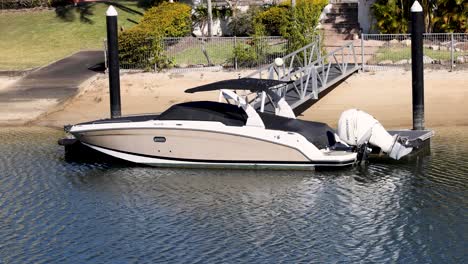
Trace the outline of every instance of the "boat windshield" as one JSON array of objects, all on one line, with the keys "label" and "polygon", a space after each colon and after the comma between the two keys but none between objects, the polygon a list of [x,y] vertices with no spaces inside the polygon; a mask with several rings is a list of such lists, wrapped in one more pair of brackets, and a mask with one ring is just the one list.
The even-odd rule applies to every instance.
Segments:
[{"label": "boat windshield", "polygon": [[238,106],[229,104],[209,101],[195,101],[193,102],[188,102],[174,105],[160,115],[158,120],[175,120],[198,121],[213,121],[222,123],[229,126],[242,126],[246,125],[248,116],[244,110]]}]

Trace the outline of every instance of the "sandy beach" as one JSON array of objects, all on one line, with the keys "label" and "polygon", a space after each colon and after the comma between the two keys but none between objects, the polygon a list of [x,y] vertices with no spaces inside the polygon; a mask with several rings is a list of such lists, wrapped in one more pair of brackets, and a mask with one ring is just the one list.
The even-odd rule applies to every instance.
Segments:
[{"label": "sandy beach", "polygon": [[0,92],[1,92],[7,89],[15,83],[20,77],[18,76],[6,77],[8,76],[0,76]]},{"label": "sandy beach", "polygon": [[[334,127],[342,111],[351,108],[358,108],[368,112],[374,116],[388,128],[410,128],[412,123],[411,104],[411,72],[403,70],[386,71],[361,73],[353,75],[303,113],[299,118],[307,120],[313,120],[325,122]],[[217,92],[211,92],[192,94],[183,93],[185,89],[215,81],[246,76],[249,72],[212,72],[202,73],[198,72],[180,73],[144,73],[122,74],[121,79],[122,107],[124,115],[160,112],[177,103],[196,100],[217,100]],[[468,71],[462,71],[448,72],[444,70],[425,71],[425,91],[426,127],[468,125],[468,106],[466,102],[468,98]],[[63,125],[109,117],[109,109],[108,78],[104,75],[100,75],[89,81],[81,89],[79,94],[51,109],[29,124],[44,126],[59,127]]]},{"label": "sandy beach", "polygon": [[[218,96],[218,92],[210,92],[191,94],[183,93],[187,89],[199,85],[232,78],[238,78],[239,75],[244,76],[250,72],[209,72],[205,73],[195,72],[190,72],[186,73],[130,73],[121,75],[121,89],[122,115],[128,115],[144,113],[158,113],[163,111],[174,104],[188,101],[203,100],[217,100]],[[74,97],[60,104],[30,123],[35,125],[57,127],[61,127],[66,124],[70,124],[109,117],[109,96],[108,79],[106,75],[99,75],[88,82],[89,84],[82,87],[80,93]]]},{"label": "sandy beach", "polygon": [[[305,112],[301,118],[309,120],[316,120],[325,122],[335,127],[341,112],[350,108],[358,108],[371,114],[387,127],[400,128],[412,128],[412,94],[411,71],[396,70],[355,74],[324,97]],[[435,70],[433,71],[425,71],[425,117],[426,127],[468,125],[468,70],[449,72],[445,70]]]}]

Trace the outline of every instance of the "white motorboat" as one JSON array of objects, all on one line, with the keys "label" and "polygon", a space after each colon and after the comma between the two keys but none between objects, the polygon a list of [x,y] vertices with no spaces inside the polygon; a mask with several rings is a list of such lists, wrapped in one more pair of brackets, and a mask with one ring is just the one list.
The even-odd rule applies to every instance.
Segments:
[{"label": "white motorboat", "polygon": [[[73,125],[66,129],[76,140],[88,147],[108,155],[132,162],[157,166],[211,167],[296,168],[302,169],[320,166],[346,166],[354,164],[358,159],[358,153],[362,146],[369,143],[380,148],[394,158],[398,158],[411,152],[411,148],[400,143],[397,138],[389,135],[378,122],[370,116],[358,110],[346,111],[340,119],[337,133],[326,124],[296,119],[293,111],[283,98],[276,95],[270,88],[288,84],[282,81],[245,78],[213,83],[186,90],[190,93],[196,92],[220,90],[220,98],[227,102],[197,101],[177,104],[158,115],[139,115],[99,120]],[[252,100],[237,94],[235,90],[247,90],[258,95]],[[274,107],[274,113],[264,112],[265,97],[271,101],[269,107]],[[254,109],[255,102],[261,105]]]}]

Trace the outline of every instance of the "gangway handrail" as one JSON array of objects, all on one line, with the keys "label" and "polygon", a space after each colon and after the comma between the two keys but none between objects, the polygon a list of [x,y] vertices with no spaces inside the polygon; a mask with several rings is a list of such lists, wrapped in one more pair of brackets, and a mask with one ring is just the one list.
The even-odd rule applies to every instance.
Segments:
[{"label": "gangway handrail", "polygon": [[[309,44],[284,56],[280,58],[285,62],[281,67],[281,71],[282,70],[284,74],[286,71],[285,66],[286,68],[286,61],[291,58],[289,67],[291,68],[295,58],[300,52],[304,53],[304,59],[308,58],[307,57],[307,52],[310,48],[309,57],[309,61],[303,64],[303,68],[304,67],[311,63],[311,59],[315,53],[316,57],[321,57],[320,48],[320,36],[316,36],[314,40]],[[262,76],[262,71],[263,73],[266,69],[270,75],[266,78],[270,78],[272,73],[273,67],[276,67],[275,63],[273,62],[263,67],[245,77],[252,77],[258,74],[260,79]]]},{"label": "gangway handrail", "polygon": [[[289,85],[274,89],[278,96],[289,99],[289,103],[293,109],[311,99],[318,99],[319,93],[333,85],[359,69],[359,65],[357,60],[354,43],[350,41],[322,56],[320,50],[320,42],[316,41],[305,46],[283,57],[283,65],[278,66],[274,62],[246,76],[267,79],[275,79],[283,81],[292,81]],[[274,104],[273,100],[261,93],[257,93],[254,98],[249,101],[253,106],[263,112],[265,108],[265,104]],[[329,80],[332,70],[334,76]],[[298,58],[304,59],[303,61],[295,60]],[[296,56],[302,52],[302,57]],[[296,94],[291,98],[290,94]],[[349,66],[354,64],[354,68]],[[298,66],[293,63],[300,64]],[[261,74],[266,72],[268,74]]]}]

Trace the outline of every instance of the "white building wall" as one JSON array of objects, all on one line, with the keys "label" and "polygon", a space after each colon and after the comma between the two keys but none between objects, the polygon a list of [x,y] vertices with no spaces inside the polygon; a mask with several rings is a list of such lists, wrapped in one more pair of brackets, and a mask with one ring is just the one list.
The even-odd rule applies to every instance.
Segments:
[{"label": "white building wall", "polygon": [[372,4],[376,2],[376,0],[359,0],[358,9],[358,21],[362,30],[362,33],[377,33],[379,32],[371,26],[375,23],[375,19],[373,17],[373,16],[371,8]]}]

